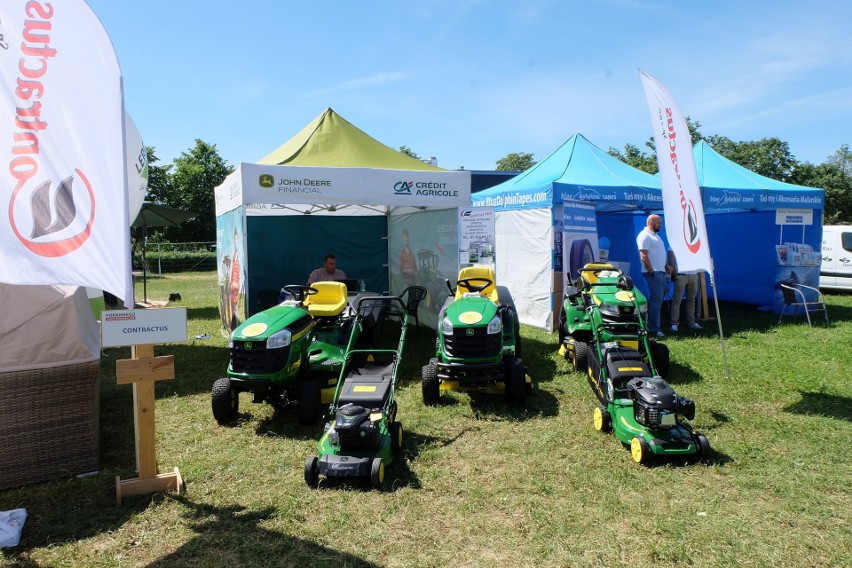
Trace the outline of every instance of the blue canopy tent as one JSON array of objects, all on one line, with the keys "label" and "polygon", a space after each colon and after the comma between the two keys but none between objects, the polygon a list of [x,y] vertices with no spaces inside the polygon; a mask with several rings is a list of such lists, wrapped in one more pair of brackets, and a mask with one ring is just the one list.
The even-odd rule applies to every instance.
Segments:
[{"label": "blue canopy tent", "polygon": [[635,215],[637,211],[657,210],[663,207],[659,180],[653,176],[631,167],[597,147],[580,134],[575,134],[553,153],[530,169],[503,183],[472,195],[472,205],[477,206],[494,206],[496,211],[496,266],[498,283],[511,289],[522,323],[553,330],[554,310],[558,312],[564,283],[561,264],[563,207],[565,200],[592,203],[596,212],[598,233],[610,240],[609,259],[629,263],[635,255],[635,235],[644,223],[644,215]]},{"label": "blue canopy tent", "polygon": [[[723,157],[702,140],[693,147],[696,170],[704,207],[711,253],[714,261],[717,296],[721,299],[764,306],[777,304],[780,296],[777,285],[779,279],[794,279],[814,287],[818,286],[819,253],[821,249],[824,193],[822,189],[793,185],[759,175]],[[804,246],[801,253],[790,251],[789,259],[778,251],[786,242]],[[816,254],[805,253],[809,246]]]}]

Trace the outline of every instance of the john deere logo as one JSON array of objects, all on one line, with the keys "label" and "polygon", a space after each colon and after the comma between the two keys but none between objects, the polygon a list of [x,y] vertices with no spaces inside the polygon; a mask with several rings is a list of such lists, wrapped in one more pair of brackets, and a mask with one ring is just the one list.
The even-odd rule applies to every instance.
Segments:
[{"label": "john deere logo", "polygon": [[466,331],[466,335],[469,336],[473,336],[474,334],[474,329],[472,328],[467,328]]},{"label": "john deere logo", "polygon": [[411,195],[411,189],[415,183],[412,181],[401,181],[394,184],[394,190],[395,194],[400,195]]},{"label": "john deere logo", "polygon": [[243,345],[245,350],[251,350],[252,348],[252,342],[244,342],[244,344]]},{"label": "john deere logo", "polygon": [[274,186],[274,177],[270,174],[261,174],[259,177],[259,185],[264,188],[270,188]]}]

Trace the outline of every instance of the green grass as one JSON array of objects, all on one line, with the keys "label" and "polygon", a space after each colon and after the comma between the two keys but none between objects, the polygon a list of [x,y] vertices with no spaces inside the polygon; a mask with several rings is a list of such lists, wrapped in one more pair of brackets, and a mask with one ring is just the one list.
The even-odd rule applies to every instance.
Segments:
[{"label": "green grass", "polygon": [[595,400],[583,376],[571,373],[556,352],[557,335],[523,327],[525,363],[538,386],[526,405],[506,405],[500,398],[443,393],[440,405],[425,409],[420,399],[419,368],[433,352],[434,335],[423,329],[410,332],[398,396],[405,435],[403,458],[389,467],[386,491],[370,490],[367,485],[324,484],[310,490],[303,482],[303,460],[313,452],[322,426],[301,427],[294,413],[254,404],[243,393],[240,421],[233,427],[218,427],[210,413],[210,388],[227,366],[226,338],[218,331],[217,291],[214,273],[191,273],[148,279],[148,299],[163,299],[179,291],[189,316],[189,342],[156,347],[156,355],[174,353],[177,379],[157,382],[157,447],[160,472],[179,467],[187,483],[187,493],[133,497],[116,507],[114,479],[135,476],[131,387],[114,384],[115,360],[129,357],[129,348],[105,349],[101,377],[101,470],[95,477],[54,481],[0,492],[0,510],[27,507],[29,515],[20,546],[0,551],[0,565],[41,566],[643,566],[847,566],[852,564],[852,389],[850,385],[852,306],[851,295],[827,295],[833,326],[808,328],[801,320],[777,326],[777,317],[734,303],[721,306],[730,379],[726,378],[715,322],[707,322],[701,335],[667,339],[672,358],[671,384],[698,404],[694,426],[707,435],[715,451],[710,464],[671,462],[648,468],[637,465],[613,436],[594,432],[591,418]]}]

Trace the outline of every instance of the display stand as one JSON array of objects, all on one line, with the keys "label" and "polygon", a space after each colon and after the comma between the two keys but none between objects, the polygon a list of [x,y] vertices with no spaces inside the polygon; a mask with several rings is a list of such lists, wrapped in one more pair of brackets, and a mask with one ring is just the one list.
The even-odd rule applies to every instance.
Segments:
[{"label": "display stand", "polygon": [[120,476],[116,476],[116,499],[119,506],[124,497],[170,491],[185,492],[185,485],[177,466],[172,473],[157,474],[155,442],[155,381],[175,379],[173,356],[154,357],[154,344],[131,345],[132,359],[117,360],[116,365],[116,384],[132,384],[133,389],[135,446],[138,478],[121,480]]}]

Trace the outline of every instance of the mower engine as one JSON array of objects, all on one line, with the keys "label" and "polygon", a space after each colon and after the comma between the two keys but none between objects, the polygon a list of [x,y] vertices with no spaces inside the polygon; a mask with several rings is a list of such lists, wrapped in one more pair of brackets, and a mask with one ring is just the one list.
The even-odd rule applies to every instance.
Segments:
[{"label": "mower engine", "polygon": [[380,429],[379,424],[383,415],[379,412],[374,412],[361,406],[350,403],[339,408],[336,414],[334,429],[329,432],[329,440],[333,445],[337,445],[343,450],[356,450],[376,447],[380,442]]},{"label": "mower engine", "polygon": [[678,396],[669,384],[659,376],[650,378],[634,378],[628,382],[628,387],[633,404],[635,420],[640,424],[647,427],[672,427],[677,425],[677,414],[689,420],[693,420],[695,413],[695,403],[686,397]]}]

